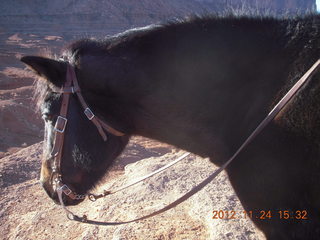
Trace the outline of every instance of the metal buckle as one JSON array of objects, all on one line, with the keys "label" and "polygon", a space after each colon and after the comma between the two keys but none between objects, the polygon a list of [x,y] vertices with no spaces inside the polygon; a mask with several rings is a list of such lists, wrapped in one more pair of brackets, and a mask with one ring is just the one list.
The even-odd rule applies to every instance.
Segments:
[{"label": "metal buckle", "polygon": [[95,116],[91,110],[89,109],[91,108],[86,108],[84,111],[84,113],[90,121],[91,120],[95,117]]},{"label": "metal buckle", "polygon": [[73,192],[72,191],[68,186],[64,184],[61,188],[61,189],[65,195],[69,195]]},{"label": "metal buckle", "polygon": [[[63,133],[65,130],[67,122],[67,119],[61,116],[58,116],[54,129],[56,131],[60,133]],[[59,126],[63,125],[62,126],[62,127]]]}]

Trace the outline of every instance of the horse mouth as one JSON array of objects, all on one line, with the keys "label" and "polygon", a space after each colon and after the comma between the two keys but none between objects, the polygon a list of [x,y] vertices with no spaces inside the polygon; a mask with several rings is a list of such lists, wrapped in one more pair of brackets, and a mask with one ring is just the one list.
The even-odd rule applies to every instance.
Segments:
[{"label": "horse mouth", "polygon": [[[62,193],[62,198],[63,205],[68,206],[73,206],[77,205],[83,201],[85,199],[73,199],[66,195]],[[61,205],[62,205],[62,203],[61,203],[57,192],[56,191],[51,195],[50,196],[50,197],[56,204]]]},{"label": "horse mouth", "polygon": [[[65,206],[73,206],[77,205],[83,201],[84,199],[85,198],[79,199],[73,199],[63,193],[62,194],[62,201]],[[43,185],[43,188],[47,194],[56,204],[61,205],[61,204],[57,191],[55,191],[51,188],[47,188],[45,184],[41,184]]]}]

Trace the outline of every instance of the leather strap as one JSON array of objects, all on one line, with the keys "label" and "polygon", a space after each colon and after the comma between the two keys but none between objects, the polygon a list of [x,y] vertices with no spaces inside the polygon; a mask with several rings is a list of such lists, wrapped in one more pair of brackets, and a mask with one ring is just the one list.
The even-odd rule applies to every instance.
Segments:
[{"label": "leather strap", "polygon": [[154,175],[159,173],[165,170],[179,162],[184,159],[192,153],[186,152],[188,153],[185,153],[179,157],[174,161],[158,169],[153,172],[142,177],[133,182],[119,188],[115,190],[110,191],[108,190],[104,190],[103,193],[99,194],[88,194],[88,196],[89,200],[93,201],[93,202],[100,198],[104,197],[108,195],[114,194],[118,192],[122,191],[128,188],[153,176]]},{"label": "leather strap", "polygon": [[100,119],[95,115],[93,113],[87,104],[82,95],[80,89],[76,76],[74,69],[72,66],[68,65],[69,68],[71,72],[71,76],[74,88],[80,102],[84,110],[84,112],[88,119],[92,121],[93,123],[97,128],[100,134],[104,140],[105,142],[107,139],[107,137],[103,129],[104,129],[108,132],[116,136],[124,136],[125,134],[121,132],[116,130]]},{"label": "leather strap", "polygon": [[67,64],[66,81],[63,87],[58,93],[62,93],[62,99],[60,111],[60,115],[58,117],[54,128],[55,132],[54,143],[53,148],[51,152],[51,159],[53,158],[52,168],[51,181],[56,187],[57,190],[60,189],[62,194],[63,193],[72,199],[83,199],[86,195],[81,195],[74,192],[70,189],[67,185],[63,184],[62,178],[61,167],[61,163],[64,141],[65,131],[67,123],[68,122],[67,117],[70,95],[76,93],[81,104],[84,109],[85,114],[95,125],[104,141],[107,141],[107,136],[104,129],[108,132],[117,136],[122,136],[125,134],[114,129],[106,123],[101,120],[94,115],[85,101],[82,95],[76,76],[74,68],[69,64]]},{"label": "leather strap", "polygon": [[59,199],[63,207],[67,213],[67,217],[72,220],[89,224],[100,225],[118,225],[125,224],[142,220],[149,218],[162,213],[168,210],[173,208],[186,200],[198,192],[202,189],[209,183],[233,161],[240,153],[245,148],[252,142],[255,138],[277,115],[288,103],[292,98],[305,83],[319,70],[320,66],[320,58],[294,85],[287,93],[270,112],[265,118],[249,136],[241,145],[238,149],[220,168],[215,171],[200,183],[175,201],[163,208],[150,214],[131,220],[127,221],[111,222],[106,222],[91,220],[87,219],[87,216],[80,217],[74,214],[66,208],[62,201],[61,194],[58,190]]},{"label": "leather strap", "polygon": [[[69,94],[63,94],[62,99],[60,114],[56,122],[55,127],[55,137],[53,151],[52,149],[51,156],[52,156],[56,158],[54,169],[56,172],[60,173],[60,169],[62,153],[62,149],[64,141],[65,130],[67,122],[67,115],[70,96]],[[67,68],[67,73],[66,82],[64,86],[68,88],[69,86],[70,88],[72,84],[71,73],[69,68]]]}]

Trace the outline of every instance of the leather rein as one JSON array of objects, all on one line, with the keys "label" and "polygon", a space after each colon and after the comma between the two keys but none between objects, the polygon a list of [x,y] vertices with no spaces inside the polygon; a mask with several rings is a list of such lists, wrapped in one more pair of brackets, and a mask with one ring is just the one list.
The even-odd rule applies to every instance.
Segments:
[{"label": "leather rein", "polygon": [[[56,189],[61,204],[66,212],[69,219],[80,222],[97,225],[119,225],[139,221],[159,214],[173,208],[183,202],[202,189],[209,183],[233,161],[245,147],[247,147],[251,142],[279,113],[305,84],[320,68],[320,58],[313,65],[292,87],[280,101],[275,106],[263,120],[242,144],[238,149],[224,164],[205,179],[199,184],[194,187],[188,192],[176,200],[165,207],[152,213],[139,218],[127,221],[115,222],[104,222],[87,219],[86,214],[81,217],[77,216],[67,209],[63,202],[62,197],[63,193],[72,199],[84,199],[87,195],[80,195],[72,191],[67,185],[62,182],[61,172],[60,168],[65,130],[67,122],[67,113],[70,93],[76,93],[81,104],[88,119],[94,123],[98,130],[104,141],[106,141],[107,137],[105,131],[116,136],[124,136],[125,134],[113,128],[94,115],[86,103],[81,93],[77,80],[74,69],[70,64],[68,64],[66,82],[61,92],[63,96],[60,114],[55,125],[55,129],[56,133],[54,146],[51,155],[55,158],[52,177],[56,185]],[[97,199],[122,190],[131,186],[162,171],[187,157],[191,153],[185,153],[172,163],[169,164],[142,178],[115,191],[106,191],[101,195],[87,194],[90,200],[94,201]]]}]

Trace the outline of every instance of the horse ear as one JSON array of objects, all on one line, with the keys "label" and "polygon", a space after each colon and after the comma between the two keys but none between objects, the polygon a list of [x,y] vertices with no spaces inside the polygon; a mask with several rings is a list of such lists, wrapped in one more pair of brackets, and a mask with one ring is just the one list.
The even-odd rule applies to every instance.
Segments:
[{"label": "horse ear", "polygon": [[65,78],[66,68],[65,63],[51,59],[37,56],[25,56],[20,59],[21,61],[29,66],[38,75],[45,78],[56,86],[61,87]]}]

